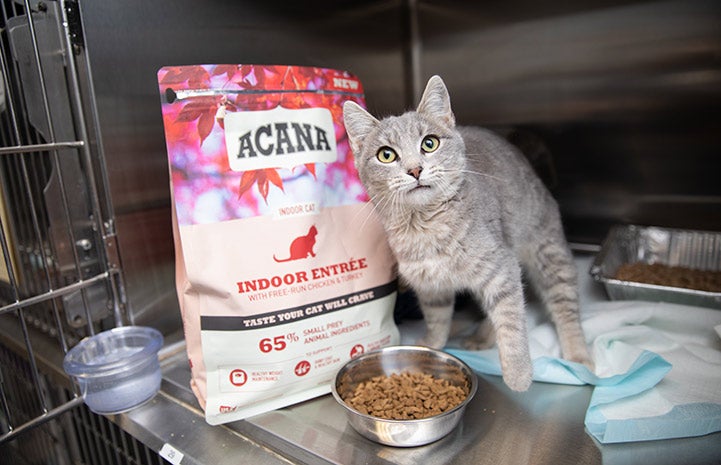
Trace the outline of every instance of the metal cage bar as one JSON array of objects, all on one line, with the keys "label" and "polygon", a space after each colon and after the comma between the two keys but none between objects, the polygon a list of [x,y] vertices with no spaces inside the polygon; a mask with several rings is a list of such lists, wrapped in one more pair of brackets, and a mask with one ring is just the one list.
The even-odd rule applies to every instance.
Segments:
[{"label": "metal cage bar", "polygon": [[[0,366],[0,446],[16,439],[19,435],[58,418],[82,404],[82,400],[65,377],[66,399],[60,399],[48,391],[46,378],[59,375],[44,373],[47,357],[58,361],[79,340],[98,331],[124,324],[122,274],[118,264],[108,259],[105,247],[108,237],[114,236],[109,199],[102,197],[105,190],[97,186],[107,178],[96,173],[105,167],[91,148],[83,98],[92,98],[81,87],[74,55],[79,50],[71,44],[67,1],[33,2],[29,0],[0,0],[2,10],[0,44],[0,176],[2,183],[0,194],[0,244],[4,258],[0,262],[0,325],[20,330],[0,331],[0,346],[11,347],[22,358],[29,388],[26,392],[11,383],[6,363]],[[120,463],[122,447],[117,441],[120,435],[87,410],[82,413],[108,436],[111,445],[97,451],[98,439],[88,438],[75,421],[78,453],[91,459],[97,454],[98,463]]]}]

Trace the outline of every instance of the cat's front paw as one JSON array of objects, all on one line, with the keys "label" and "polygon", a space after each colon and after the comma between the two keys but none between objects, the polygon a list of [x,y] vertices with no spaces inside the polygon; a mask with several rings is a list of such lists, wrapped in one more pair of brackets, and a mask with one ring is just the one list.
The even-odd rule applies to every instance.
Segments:
[{"label": "cat's front paw", "polygon": [[500,353],[502,374],[505,384],[512,390],[520,392],[526,391],[530,386],[532,382],[533,370],[533,366],[530,355],[526,350],[515,354],[506,354]]},{"label": "cat's front paw", "polygon": [[513,391],[522,392],[528,390],[532,382],[532,378],[533,372],[532,367],[528,368],[525,367],[520,369],[508,370],[503,370],[503,378],[506,385]]}]

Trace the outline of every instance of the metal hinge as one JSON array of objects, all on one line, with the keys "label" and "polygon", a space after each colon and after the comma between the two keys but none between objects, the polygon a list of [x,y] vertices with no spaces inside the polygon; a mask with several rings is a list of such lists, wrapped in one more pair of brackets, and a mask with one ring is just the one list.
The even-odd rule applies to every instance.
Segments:
[{"label": "metal hinge", "polygon": [[66,1],[65,6],[68,23],[68,31],[71,44],[73,47],[73,52],[78,55],[84,46],[84,39],[78,2],[72,1]]}]

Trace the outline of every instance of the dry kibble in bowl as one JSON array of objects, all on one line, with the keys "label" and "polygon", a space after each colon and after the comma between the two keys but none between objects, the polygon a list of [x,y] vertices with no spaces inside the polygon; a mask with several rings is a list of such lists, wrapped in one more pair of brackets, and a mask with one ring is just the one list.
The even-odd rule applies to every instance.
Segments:
[{"label": "dry kibble in bowl", "polygon": [[343,398],[344,402],[361,413],[384,419],[399,420],[419,419],[434,416],[450,410],[463,402],[469,394],[469,385],[455,386],[446,380],[437,378],[429,374],[405,371],[400,373],[394,373],[389,376],[384,375],[376,376],[365,382],[359,384],[350,394]]},{"label": "dry kibble in bowl", "polygon": [[398,447],[414,447],[431,443],[449,434],[461,421],[466,407],[476,394],[478,387],[477,377],[467,364],[451,354],[421,346],[391,346],[369,352],[350,360],[339,370],[331,387],[334,398],[342,406],[352,427],[363,436],[381,444]]}]

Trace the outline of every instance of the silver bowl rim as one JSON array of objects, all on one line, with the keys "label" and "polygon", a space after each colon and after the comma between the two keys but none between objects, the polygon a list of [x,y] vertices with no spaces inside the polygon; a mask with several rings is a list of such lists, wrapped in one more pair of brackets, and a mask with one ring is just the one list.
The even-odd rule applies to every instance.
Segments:
[{"label": "silver bowl rim", "polygon": [[[338,370],[331,385],[332,394],[338,403],[348,411],[360,417],[371,420],[391,424],[417,424],[435,421],[441,418],[453,415],[460,411],[463,411],[476,394],[478,386],[478,381],[476,373],[463,361],[457,357],[444,351],[423,346],[409,345],[397,345],[385,347],[368,352],[348,361]],[[468,375],[468,380],[470,385],[468,394],[462,402],[450,410],[433,416],[419,419],[408,419],[404,420],[386,419],[362,413],[348,405],[340,396],[337,390],[337,386],[341,373],[345,371],[350,366],[359,363],[365,358],[369,358],[373,356],[378,356],[387,352],[428,352],[451,360],[467,371]]]}]

